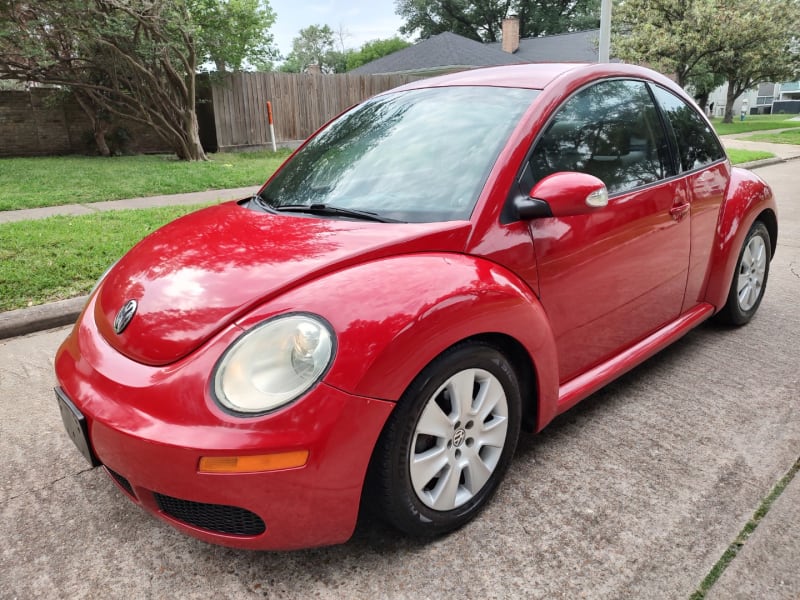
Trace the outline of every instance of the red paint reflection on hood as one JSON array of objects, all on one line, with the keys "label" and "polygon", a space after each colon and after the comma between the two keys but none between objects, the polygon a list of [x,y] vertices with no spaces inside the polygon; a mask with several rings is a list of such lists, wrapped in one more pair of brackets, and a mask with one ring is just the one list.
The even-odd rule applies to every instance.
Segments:
[{"label": "red paint reflection on hood", "polygon": [[[269,214],[246,209],[232,202],[198,211],[168,224],[143,240],[121,259],[101,285],[95,311],[97,326],[104,337],[116,350],[139,362],[155,365],[168,364],[189,354],[215,333],[254,307],[290,288],[326,273],[361,262],[402,253],[425,251],[462,251],[470,229],[468,222],[416,224],[393,224]],[[114,318],[129,299],[138,301],[137,313],[120,335],[114,331]],[[353,300],[379,286],[380,282],[369,282],[370,289],[353,290]]]}]

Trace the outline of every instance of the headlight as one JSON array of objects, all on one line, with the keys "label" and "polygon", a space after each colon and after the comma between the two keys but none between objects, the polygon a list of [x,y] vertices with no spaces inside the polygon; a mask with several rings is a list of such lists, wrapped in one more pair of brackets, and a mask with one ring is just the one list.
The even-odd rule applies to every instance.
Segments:
[{"label": "headlight", "polygon": [[318,317],[305,314],[293,314],[268,321],[243,334],[228,348],[215,369],[213,387],[217,400],[226,408],[239,413],[262,413],[281,406],[297,398],[315,384],[328,367],[333,355],[334,337],[328,325]]}]

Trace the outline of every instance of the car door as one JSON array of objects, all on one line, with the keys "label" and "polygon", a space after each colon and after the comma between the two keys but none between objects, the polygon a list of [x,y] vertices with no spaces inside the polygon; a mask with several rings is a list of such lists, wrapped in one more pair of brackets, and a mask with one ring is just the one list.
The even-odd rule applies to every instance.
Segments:
[{"label": "car door", "polygon": [[559,109],[535,144],[522,183],[531,184],[557,171],[580,171],[595,175],[606,184],[610,197],[608,205],[581,215],[536,219],[529,222],[537,260],[540,300],[548,314],[556,338],[560,381],[564,382],[619,352],[680,315],[686,285],[690,251],[689,197],[685,181],[675,178],[675,167],[663,125],[646,83],[633,80],[610,80],[591,85],[570,97]]},{"label": "car door", "polygon": [[710,263],[720,210],[728,185],[730,173],[723,148],[706,119],[692,106],[671,92],[657,85],[650,85],[654,96],[665,119],[668,132],[674,146],[680,172],[685,179],[691,205],[691,260],[683,311],[688,310],[703,300],[706,285],[709,275]]}]

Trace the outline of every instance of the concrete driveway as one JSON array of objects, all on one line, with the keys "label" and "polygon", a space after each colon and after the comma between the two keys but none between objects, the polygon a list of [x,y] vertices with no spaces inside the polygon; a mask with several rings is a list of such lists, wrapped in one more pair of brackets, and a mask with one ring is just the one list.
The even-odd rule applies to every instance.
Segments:
[{"label": "concrete driveway", "polygon": [[[755,320],[743,329],[727,330],[707,324],[560,418],[537,437],[524,437],[506,480],[491,505],[474,523],[443,539],[426,543],[407,540],[377,523],[364,523],[350,543],[335,547],[288,553],[254,553],[214,547],[184,536],[146,515],[125,498],[100,469],[89,469],[63,431],[53,395],[52,356],[67,332],[65,328],[0,342],[0,598],[627,598],[689,598],[776,483],[800,457],[800,342],[800,200],[796,195],[798,162],[763,168],[758,173],[772,183],[780,199],[780,245],[772,266],[766,297]],[[718,598],[796,598],[800,597],[798,507],[800,476],[791,483],[709,595]]]}]

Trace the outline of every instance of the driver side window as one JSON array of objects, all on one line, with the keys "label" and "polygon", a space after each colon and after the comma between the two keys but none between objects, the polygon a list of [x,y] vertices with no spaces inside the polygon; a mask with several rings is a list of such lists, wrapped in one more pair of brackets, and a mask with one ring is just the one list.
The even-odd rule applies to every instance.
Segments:
[{"label": "driver side window", "polygon": [[575,94],[561,107],[538,142],[530,159],[530,172],[535,181],[558,171],[577,171],[591,174],[602,180],[611,194],[627,191],[672,176],[668,145],[657,112],[645,83],[631,80],[614,80],[598,83]]}]

